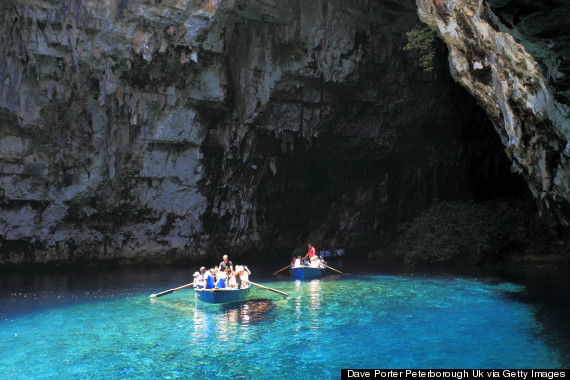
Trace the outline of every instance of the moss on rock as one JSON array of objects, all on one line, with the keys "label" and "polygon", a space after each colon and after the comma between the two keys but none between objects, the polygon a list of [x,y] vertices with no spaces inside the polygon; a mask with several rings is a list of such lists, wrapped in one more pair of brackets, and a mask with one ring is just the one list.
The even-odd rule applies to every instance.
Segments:
[{"label": "moss on rock", "polygon": [[556,245],[556,237],[547,226],[541,222],[534,208],[534,202],[525,197],[514,200],[501,199],[482,203],[462,202],[439,202],[408,223],[399,226],[399,237],[391,244],[390,251],[409,265],[426,264],[466,264],[470,265],[509,260],[514,257],[525,256],[531,253],[535,256],[551,254],[548,248]]}]

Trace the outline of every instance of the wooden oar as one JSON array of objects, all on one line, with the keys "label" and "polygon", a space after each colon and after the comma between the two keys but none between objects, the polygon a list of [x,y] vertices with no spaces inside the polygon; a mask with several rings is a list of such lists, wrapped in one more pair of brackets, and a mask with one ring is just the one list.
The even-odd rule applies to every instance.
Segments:
[{"label": "wooden oar", "polygon": [[274,275],[290,267],[291,265],[291,264],[273,273]]},{"label": "wooden oar", "polygon": [[176,291],[184,288],[193,286],[195,284],[191,283],[189,284],[187,284],[180,287],[168,290],[155,294],[151,294],[150,297],[153,298],[162,296]]},{"label": "wooden oar", "polygon": [[337,272],[341,274],[349,275],[348,273],[344,273],[331,267],[326,265],[326,264],[323,263],[323,267],[324,265],[325,267]]},{"label": "wooden oar", "polygon": [[283,295],[288,296],[288,294],[271,288],[254,283],[250,281],[247,281],[251,284],[267,290],[269,290]]}]

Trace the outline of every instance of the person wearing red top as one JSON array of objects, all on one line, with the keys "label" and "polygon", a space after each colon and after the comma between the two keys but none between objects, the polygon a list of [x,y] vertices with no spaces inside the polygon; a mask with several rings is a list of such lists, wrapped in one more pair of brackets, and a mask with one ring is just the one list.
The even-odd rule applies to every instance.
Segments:
[{"label": "person wearing red top", "polygon": [[311,261],[311,259],[315,254],[315,248],[310,244],[308,244],[308,252],[304,258],[302,259],[307,260],[307,257],[309,261]]}]

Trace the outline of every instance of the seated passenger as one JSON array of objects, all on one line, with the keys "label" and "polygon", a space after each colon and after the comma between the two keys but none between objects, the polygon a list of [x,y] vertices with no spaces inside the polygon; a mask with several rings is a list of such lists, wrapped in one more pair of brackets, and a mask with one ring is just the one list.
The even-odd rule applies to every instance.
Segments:
[{"label": "seated passenger", "polygon": [[249,276],[251,273],[251,271],[246,267],[248,266],[243,266],[243,272],[241,276],[242,282],[242,288],[249,287]]},{"label": "seated passenger", "polygon": [[213,276],[211,272],[211,270],[206,270],[203,266],[200,270],[201,274],[202,272],[202,277],[204,278],[205,286],[206,289],[211,289],[215,287],[214,277]]},{"label": "seated passenger", "polygon": [[236,276],[230,272],[230,273],[229,277],[227,281],[227,285],[228,287],[233,289],[237,288]]},{"label": "seated passenger", "polygon": [[230,269],[229,267],[225,270],[226,280],[226,287],[227,287],[230,280],[232,276],[232,269]]},{"label": "seated passenger", "polygon": [[295,259],[294,267],[301,267],[301,256],[298,256],[296,260]]},{"label": "seated passenger", "polygon": [[222,271],[221,270],[218,274],[217,272],[217,280],[215,286],[217,288],[225,288],[226,286],[226,278],[227,280],[226,272]]},{"label": "seated passenger", "polygon": [[194,286],[192,286],[196,289],[200,289],[203,288],[203,282],[202,277],[199,272],[195,272],[193,276],[194,276],[194,280],[193,282]]},{"label": "seated passenger", "polygon": [[317,256],[315,255],[314,255],[311,257],[310,266],[314,268],[318,268],[319,266],[319,260]]}]

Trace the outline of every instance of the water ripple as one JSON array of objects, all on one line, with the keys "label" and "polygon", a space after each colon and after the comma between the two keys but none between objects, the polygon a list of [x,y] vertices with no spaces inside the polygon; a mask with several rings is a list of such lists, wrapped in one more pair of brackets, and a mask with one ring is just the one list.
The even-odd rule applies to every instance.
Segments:
[{"label": "water ripple", "polygon": [[[225,305],[209,305],[196,300],[192,290],[184,290],[156,299],[149,299],[150,289],[139,284],[113,292],[103,289],[85,289],[51,293],[41,290],[4,293],[0,299],[0,310],[5,313],[0,320],[0,349],[11,354],[0,357],[0,374],[21,377],[72,378],[187,378],[198,374],[200,378],[271,378],[277,373],[283,378],[305,378],[340,377],[340,368],[554,368],[567,365],[568,347],[565,342],[554,342],[541,320],[537,319],[535,306],[520,301],[516,298],[530,291],[524,286],[511,283],[456,277],[429,277],[369,275],[342,277],[334,281],[274,281],[269,285],[289,293],[288,298],[259,289],[252,290],[253,299]],[[7,312],[11,304],[17,306],[17,312]]]}]

